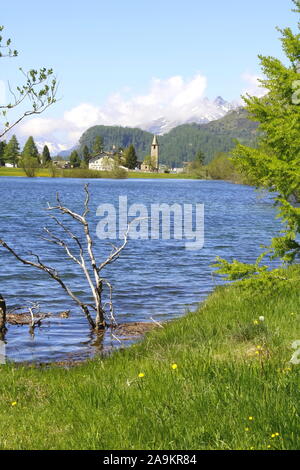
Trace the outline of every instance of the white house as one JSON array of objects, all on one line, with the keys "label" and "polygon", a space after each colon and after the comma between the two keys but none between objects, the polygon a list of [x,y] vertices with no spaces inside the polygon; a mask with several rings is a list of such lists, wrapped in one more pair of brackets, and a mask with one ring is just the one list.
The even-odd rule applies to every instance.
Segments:
[{"label": "white house", "polygon": [[129,169],[117,163],[114,153],[102,153],[100,154],[91,158],[89,162],[89,169],[93,170],[104,171],[111,171],[117,167],[118,167],[127,171]]},{"label": "white house", "polygon": [[89,162],[89,169],[93,170],[104,171],[112,171],[115,165],[115,159],[110,156],[104,153],[103,153],[91,158]]}]

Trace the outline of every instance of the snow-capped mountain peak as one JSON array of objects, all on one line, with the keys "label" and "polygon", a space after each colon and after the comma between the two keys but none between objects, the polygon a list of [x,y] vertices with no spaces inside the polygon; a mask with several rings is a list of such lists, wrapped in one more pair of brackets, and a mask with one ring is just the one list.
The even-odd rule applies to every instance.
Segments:
[{"label": "snow-capped mountain peak", "polygon": [[207,98],[203,98],[195,105],[191,108],[186,107],[185,111],[180,110],[180,117],[176,118],[176,114],[173,119],[162,116],[150,122],[140,126],[142,129],[158,135],[162,135],[168,133],[170,130],[179,125],[190,123],[204,124],[214,120],[220,119],[230,111],[238,107],[237,103],[231,103],[225,100],[219,95],[213,102]]}]

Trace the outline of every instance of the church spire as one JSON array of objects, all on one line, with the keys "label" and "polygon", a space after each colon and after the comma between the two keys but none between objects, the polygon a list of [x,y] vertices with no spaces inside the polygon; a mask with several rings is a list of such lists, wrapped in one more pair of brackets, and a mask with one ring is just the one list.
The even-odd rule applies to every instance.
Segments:
[{"label": "church spire", "polygon": [[151,147],[151,160],[154,170],[157,171],[159,170],[159,146],[158,142],[157,137],[155,134],[153,140]]}]

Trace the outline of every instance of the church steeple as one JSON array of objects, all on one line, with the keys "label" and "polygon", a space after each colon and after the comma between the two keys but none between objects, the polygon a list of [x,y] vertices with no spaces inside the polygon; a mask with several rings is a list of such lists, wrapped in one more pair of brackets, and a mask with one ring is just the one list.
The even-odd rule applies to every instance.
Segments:
[{"label": "church steeple", "polygon": [[155,171],[158,171],[159,169],[159,146],[158,142],[157,137],[155,134],[153,140],[151,147],[151,161]]}]

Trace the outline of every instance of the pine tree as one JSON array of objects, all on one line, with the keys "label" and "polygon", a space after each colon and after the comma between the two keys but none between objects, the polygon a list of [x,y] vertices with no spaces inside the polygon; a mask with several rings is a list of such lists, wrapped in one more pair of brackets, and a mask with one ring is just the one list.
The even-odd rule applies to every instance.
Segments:
[{"label": "pine tree", "polygon": [[88,166],[90,158],[90,153],[89,149],[86,144],[83,148],[82,152],[82,156],[84,161],[87,166]]},{"label": "pine tree", "polygon": [[25,145],[22,152],[22,158],[25,159],[29,158],[33,158],[39,161],[39,153],[36,145],[32,136],[30,136],[25,144]]},{"label": "pine tree", "polygon": [[[224,260],[219,259],[216,265],[219,269],[219,274],[225,274],[229,278],[243,278],[262,271],[264,267],[258,267],[265,254],[269,254],[273,257],[279,257],[285,262],[292,262],[300,253],[299,235],[300,231],[300,205],[295,203],[300,202],[300,94],[300,34],[294,34],[290,28],[278,29],[282,35],[281,40],[284,52],[287,58],[287,65],[283,64],[278,58],[259,55],[263,72],[266,78],[260,81],[267,92],[263,98],[245,96],[244,100],[251,119],[258,122],[261,135],[258,148],[254,149],[241,144],[237,146],[233,153],[233,161],[241,172],[254,184],[258,187],[267,189],[275,194],[276,203],[279,208],[279,215],[285,226],[281,236],[274,237],[268,250],[258,258],[255,265],[247,265],[236,261],[231,264]],[[300,14],[300,0],[293,0],[296,7],[295,12]]]},{"label": "pine tree", "polygon": [[135,147],[131,144],[127,150],[126,153],[126,157],[125,166],[129,169],[135,169],[137,165],[137,158],[136,154]]},{"label": "pine tree", "polygon": [[77,168],[81,166],[80,165],[81,161],[77,151],[75,150],[71,153],[70,158],[70,163],[73,168]]},{"label": "pine tree", "polygon": [[203,166],[205,161],[205,157],[204,153],[200,150],[199,150],[196,155],[194,161],[196,165],[198,165]]},{"label": "pine tree", "polygon": [[13,166],[16,166],[18,162],[20,153],[20,147],[17,139],[15,135],[13,135],[9,142],[6,146],[4,152],[4,161],[7,163],[13,164]]},{"label": "pine tree", "polygon": [[43,149],[42,156],[42,162],[44,166],[46,166],[52,161],[49,149],[47,145],[45,145]]},{"label": "pine tree", "polygon": [[94,156],[101,154],[103,151],[103,138],[100,136],[96,136],[93,145],[93,155],[96,155]]},{"label": "pine tree", "polygon": [[5,151],[6,143],[5,141],[0,141],[0,166],[3,166],[5,163],[4,155]]}]

